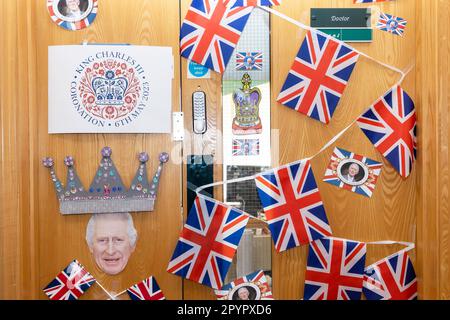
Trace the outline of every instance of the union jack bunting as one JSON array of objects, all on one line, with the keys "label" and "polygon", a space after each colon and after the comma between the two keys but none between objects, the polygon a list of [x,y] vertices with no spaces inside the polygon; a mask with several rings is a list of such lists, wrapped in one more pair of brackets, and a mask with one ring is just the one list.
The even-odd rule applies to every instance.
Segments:
[{"label": "union jack bunting", "polygon": [[239,300],[239,288],[246,287],[248,292],[249,300],[273,300],[273,297],[270,286],[265,275],[263,271],[259,271],[243,277],[223,286],[220,290],[214,290],[218,300]]},{"label": "union jack bunting", "polygon": [[360,300],[363,287],[363,280],[366,252],[366,244],[352,241],[330,238],[318,240],[310,244],[305,280],[304,297],[305,300]]},{"label": "union jack bunting", "polygon": [[368,300],[413,300],[417,299],[417,281],[415,272],[411,261],[407,252],[402,251],[389,258],[384,259],[366,268],[364,279],[364,286],[363,290],[364,294]]},{"label": "union jack bunting", "polygon": [[263,68],[263,53],[253,52],[238,52],[236,55],[236,70],[241,71],[241,70],[254,71],[262,70]]},{"label": "union jack bunting", "polygon": [[215,71],[222,73],[225,69],[240,38],[241,34],[254,7],[232,7],[230,4],[235,0],[193,0],[187,14],[181,27],[180,36],[180,51],[182,56]]},{"label": "union jack bunting", "polygon": [[329,236],[332,234],[321,198],[309,160],[299,163],[286,166],[263,173],[256,178],[256,184],[261,201],[264,208],[265,215],[269,225],[276,250],[280,252],[302,245],[307,244],[317,239]]},{"label": "union jack bunting", "polygon": [[232,152],[233,150],[233,156],[258,156],[260,153],[260,144],[259,139],[233,139]]},{"label": "union jack bunting", "polygon": [[50,300],[78,300],[96,281],[94,277],[76,260],[74,260],[47,285],[43,290]]},{"label": "union jack bunting", "polygon": [[280,103],[288,107],[324,123],[328,124],[335,110],[346,87],[357,61],[360,55],[350,47],[330,37],[325,37],[313,31],[308,31],[291,68],[277,100]]},{"label": "union jack bunting", "polygon": [[168,272],[213,288],[218,289],[222,287],[224,279],[231,264],[244,230],[247,224],[249,218],[243,213],[216,201],[202,197],[197,197],[191,209],[185,225],[183,229],[167,270]]},{"label": "union jack bunting", "polygon": [[132,300],[165,300],[165,297],[158,284],[157,283],[155,278],[152,276],[136,284],[126,290]]},{"label": "union jack bunting", "polygon": [[381,172],[382,163],[372,160],[368,158],[339,148],[335,148],[323,180],[326,182],[341,188],[364,196],[371,197],[375,188],[379,176]]},{"label": "union jack bunting", "polygon": [[416,132],[416,114],[414,104],[412,100],[408,95],[399,85],[389,90],[387,94],[372,105],[367,112],[362,115],[358,120],[358,125],[377,149],[393,166],[403,178],[407,178],[410,174],[416,157],[416,147],[417,143]]},{"label": "union jack bunting", "polygon": [[265,6],[280,5],[282,1],[283,0],[235,0],[235,3],[231,6],[235,7],[250,6],[256,7],[254,6]]},{"label": "union jack bunting", "polygon": [[381,13],[376,26],[377,28],[378,29],[384,31],[389,32],[395,35],[402,36],[405,30],[407,23],[405,19],[387,14],[385,13]]}]

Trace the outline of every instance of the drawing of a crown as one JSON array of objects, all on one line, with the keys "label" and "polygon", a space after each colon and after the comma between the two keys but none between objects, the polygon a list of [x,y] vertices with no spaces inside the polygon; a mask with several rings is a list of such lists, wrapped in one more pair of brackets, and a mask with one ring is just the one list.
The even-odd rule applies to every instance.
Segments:
[{"label": "drawing of a crown", "polygon": [[235,90],[233,97],[233,101],[235,105],[235,110],[236,116],[234,120],[235,124],[239,126],[252,126],[256,125],[260,122],[259,109],[259,105],[261,101],[261,91],[257,88],[251,88],[252,81],[249,74],[245,73],[242,79],[243,88]]},{"label": "drawing of a crown", "polygon": [[111,148],[106,147],[101,150],[102,158],[99,167],[88,190],[84,188],[75,170],[73,157],[69,156],[65,158],[64,162],[68,169],[66,186],[63,185],[56,175],[54,168],[54,160],[51,158],[43,158],[43,165],[49,169],[52,181],[54,185],[60,205],[60,213],[66,214],[103,213],[153,211],[159,182],[162,171],[163,164],[169,160],[169,155],[166,153],[161,153],[159,157],[160,162],[157,170],[153,178],[149,183],[146,164],[149,159],[148,153],[140,153],[138,157],[140,164],[128,191],[124,186],[120,176],[111,158],[112,152]]},{"label": "drawing of a crown", "polygon": [[127,79],[123,77],[116,78],[115,73],[110,70],[106,72],[105,77],[97,77],[93,78],[92,83],[92,88],[94,91],[96,100],[96,104],[101,105],[124,105],[124,97],[129,84]]}]

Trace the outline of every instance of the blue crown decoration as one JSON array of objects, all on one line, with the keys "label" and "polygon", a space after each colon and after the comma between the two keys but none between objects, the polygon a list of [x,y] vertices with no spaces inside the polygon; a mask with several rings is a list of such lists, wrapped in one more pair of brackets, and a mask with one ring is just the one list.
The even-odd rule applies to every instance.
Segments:
[{"label": "blue crown decoration", "polygon": [[116,77],[113,71],[110,70],[106,72],[105,77],[97,77],[93,78],[92,83],[92,87],[94,91],[96,99],[96,103],[99,105],[123,105],[124,101],[124,97],[129,85],[129,83],[127,79],[123,77]]},{"label": "blue crown decoration", "polygon": [[148,182],[147,169],[146,164],[149,159],[148,154],[144,152],[139,154],[138,158],[140,163],[139,167],[132,181],[131,187],[127,190],[124,185],[120,176],[111,158],[112,152],[111,148],[106,147],[102,149],[102,160],[90,186],[88,190],[84,188],[75,170],[73,157],[69,156],[65,158],[64,162],[68,169],[66,186],[63,185],[56,175],[54,168],[54,160],[48,157],[43,159],[43,165],[50,170],[50,175],[54,185],[60,205],[60,213],[66,214],[104,213],[121,212],[130,212],[153,211],[157,195],[157,191],[163,166],[169,159],[169,155],[164,152],[159,155],[159,166],[152,180]]}]

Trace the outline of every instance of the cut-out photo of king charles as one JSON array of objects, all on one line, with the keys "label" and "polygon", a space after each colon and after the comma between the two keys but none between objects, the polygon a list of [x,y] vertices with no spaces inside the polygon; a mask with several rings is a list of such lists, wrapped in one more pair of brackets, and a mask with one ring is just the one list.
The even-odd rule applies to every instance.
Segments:
[{"label": "cut-out photo of king charles", "polygon": [[109,275],[116,275],[122,272],[125,268],[131,255],[135,251],[138,235],[133,223],[133,219],[130,213],[103,213],[92,215],[87,225],[86,232],[86,240],[90,251],[98,267],[105,273]]}]

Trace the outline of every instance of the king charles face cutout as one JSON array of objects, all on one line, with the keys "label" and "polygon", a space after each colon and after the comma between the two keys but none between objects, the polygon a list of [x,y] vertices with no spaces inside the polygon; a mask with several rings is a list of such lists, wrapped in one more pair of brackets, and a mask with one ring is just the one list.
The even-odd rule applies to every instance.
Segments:
[{"label": "king charles face cutout", "polygon": [[137,238],[137,233],[134,227],[132,216],[128,213],[107,213],[103,214],[94,214],[89,220],[86,231],[86,240],[90,251],[98,267],[104,272],[109,275],[116,275],[124,270],[131,255],[135,250]]}]

